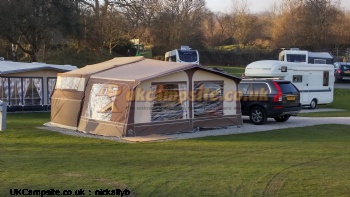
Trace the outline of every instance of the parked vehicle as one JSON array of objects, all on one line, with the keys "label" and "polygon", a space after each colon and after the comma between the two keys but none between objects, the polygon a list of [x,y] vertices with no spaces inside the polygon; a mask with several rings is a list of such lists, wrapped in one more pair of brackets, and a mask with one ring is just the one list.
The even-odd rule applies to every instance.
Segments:
[{"label": "parked vehicle", "polygon": [[304,50],[299,50],[299,48],[290,48],[292,49],[288,50],[283,49],[279,54],[279,61],[290,62],[296,62],[310,64],[333,64],[334,58],[330,53],[326,52],[311,52]]},{"label": "parked vehicle", "polygon": [[188,63],[199,64],[199,54],[197,50],[193,50],[188,46],[181,46],[181,48],[172,50],[165,53],[165,61],[176,62],[184,62]]},{"label": "parked vehicle", "polygon": [[343,80],[350,80],[350,62],[335,62],[334,65],[334,71],[335,82],[341,82]]},{"label": "parked vehicle", "polygon": [[295,116],[299,113],[302,108],[300,101],[300,93],[298,89],[289,81],[276,79],[243,79],[238,86],[239,90],[242,94],[240,99],[242,115],[249,116],[252,123],[258,125],[264,124],[268,118],[274,118],[278,122],[284,122],[288,120],[291,116]]},{"label": "parked vehicle", "polygon": [[245,73],[245,77],[262,78],[278,78],[290,81],[300,90],[301,96],[301,102],[303,106],[308,106],[312,109],[316,108],[317,104],[327,104],[333,102],[334,88],[334,67],[330,64],[310,64],[290,62],[285,62],[274,60],[264,60],[260,61],[256,61],[246,66]]}]

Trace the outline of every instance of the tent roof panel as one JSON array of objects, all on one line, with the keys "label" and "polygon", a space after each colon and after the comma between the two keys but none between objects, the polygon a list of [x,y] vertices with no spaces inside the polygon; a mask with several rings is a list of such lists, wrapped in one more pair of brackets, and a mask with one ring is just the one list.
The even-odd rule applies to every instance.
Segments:
[{"label": "tent roof panel", "polygon": [[88,65],[82,68],[72,71],[66,73],[64,74],[71,75],[69,74],[76,75],[89,75],[93,74],[110,69],[115,67],[120,66],[127,64],[134,63],[140,61],[144,59],[144,57],[140,56],[136,57],[124,57],[116,58],[103,62],[91,65]]},{"label": "tent roof panel", "polygon": [[57,65],[42,63],[35,62],[33,63],[17,62],[7,61],[0,61],[0,74],[8,74],[25,72],[32,71],[41,70],[45,69],[62,71],[64,72],[74,70],[78,68],[76,66],[66,65]]},{"label": "tent roof panel", "polygon": [[235,80],[240,79],[231,75],[212,70],[195,64],[168,62],[156,60],[148,59],[144,59],[144,60],[122,66],[118,67],[102,72],[96,74],[90,77],[92,78],[107,79],[111,79],[121,81],[143,81],[154,78],[159,77],[170,74],[193,68],[197,68],[221,75]]}]

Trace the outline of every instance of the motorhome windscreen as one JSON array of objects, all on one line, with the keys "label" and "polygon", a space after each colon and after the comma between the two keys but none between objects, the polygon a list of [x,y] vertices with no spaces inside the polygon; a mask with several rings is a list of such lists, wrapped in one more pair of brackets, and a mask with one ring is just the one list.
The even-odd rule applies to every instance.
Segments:
[{"label": "motorhome windscreen", "polygon": [[289,54],[285,55],[287,56],[287,62],[306,62],[306,55],[294,54]]},{"label": "motorhome windscreen", "polygon": [[186,62],[196,62],[198,59],[197,52],[195,51],[186,51],[180,50],[178,51],[180,60]]}]

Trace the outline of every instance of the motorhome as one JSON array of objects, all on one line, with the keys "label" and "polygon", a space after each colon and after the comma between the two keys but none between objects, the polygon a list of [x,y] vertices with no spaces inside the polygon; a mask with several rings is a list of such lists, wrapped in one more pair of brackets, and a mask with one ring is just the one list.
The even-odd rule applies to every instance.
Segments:
[{"label": "motorhome", "polygon": [[303,106],[308,106],[312,109],[316,108],[317,104],[325,104],[333,102],[334,88],[334,66],[327,64],[310,64],[290,62],[283,62],[275,60],[263,60],[254,62],[248,65],[245,70],[245,77],[250,78],[278,78],[288,80],[292,82],[300,91],[301,98],[300,100]]},{"label": "motorhome", "polygon": [[184,62],[188,63],[199,64],[199,55],[197,50],[193,50],[187,46],[181,46],[181,48],[172,50],[165,53],[165,61],[174,62]]},{"label": "motorhome", "polygon": [[299,50],[299,48],[290,48],[292,49],[288,50],[283,49],[279,54],[279,61],[290,62],[296,62],[310,64],[333,64],[334,58],[330,53],[326,52],[311,52],[304,50]]}]

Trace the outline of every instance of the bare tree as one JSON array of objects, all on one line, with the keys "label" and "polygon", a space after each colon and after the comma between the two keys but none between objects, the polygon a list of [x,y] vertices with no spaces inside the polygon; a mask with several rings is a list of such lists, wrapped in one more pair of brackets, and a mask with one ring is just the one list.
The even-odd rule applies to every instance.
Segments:
[{"label": "bare tree", "polygon": [[9,0],[5,1],[2,1],[0,5],[0,36],[7,38],[12,43],[17,46],[31,57],[31,61],[37,61],[37,53],[46,41],[47,43],[54,31],[62,33],[66,35],[71,34],[77,31],[76,27],[79,27],[78,18],[78,11],[75,5],[74,1],[64,0],[54,0],[50,1],[40,0],[35,1],[19,0]]},{"label": "bare tree", "polygon": [[312,48],[316,50],[324,49],[333,42],[332,35],[332,28],[335,24],[340,13],[339,2],[330,0],[284,0],[281,5],[279,12],[276,12],[275,23],[274,29],[272,31],[274,42],[276,47],[305,47]]},{"label": "bare tree", "polygon": [[184,0],[179,0],[177,1],[163,1],[161,12],[157,16],[154,21],[154,25],[152,27],[152,40],[154,44],[162,53],[168,50],[172,49],[177,48],[181,45],[188,45],[194,48],[202,48],[204,44],[204,37],[202,29],[202,26],[205,14],[205,2],[201,0],[194,0],[190,1]]},{"label": "bare tree", "polygon": [[255,40],[256,36],[255,31],[256,31],[255,27],[257,27],[257,17],[250,13],[249,6],[249,4],[247,0],[232,0],[233,9],[232,13],[232,17],[231,30],[233,34],[233,36],[238,43],[244,47],[245,46],[249,43]]}]

